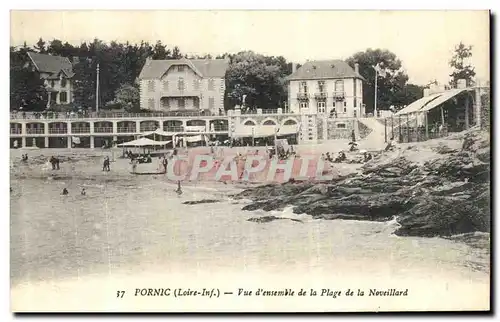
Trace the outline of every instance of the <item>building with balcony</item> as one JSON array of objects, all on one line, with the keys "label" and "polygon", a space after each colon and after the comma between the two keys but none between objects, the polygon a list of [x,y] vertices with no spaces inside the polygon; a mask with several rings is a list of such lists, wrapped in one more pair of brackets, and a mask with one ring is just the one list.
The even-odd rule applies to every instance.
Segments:
[{"label": "building with balcony", "polygon": [[42,80],[43,78],[49,97],[47,107],[56,104],[68,104],[73,102],[73,84],[72,80],[74,75],[72,63],[70,61],[67,57],[54,56],[45,54],[41,54],[32,52],[28,52],[29,61],[25,67],[30,68],[38,72]]},{"label": "building with balcony", "polygon": [[291,112],[301,114],[323,114],[333,117],[361,117],[365,115],[363,100],[363,90],[362,88],[364,79],[359,73],[359,66],[357,63],[354,70],[345,62],[340,60],[327,60],[325,61],[311,61],[306,63],[297,70],[294,68],[293,72],[288,78],[289,83],[288,100],[288,105]]},{"label": "building with balcony", "polygon": [[149,110],[160,111],[205,110],[213,114],[219,114],[219,111],[224,109],[225,75],[227,69],[229,65],[229,61],[224,59],[210,59],[190,60],[186,59],[174,60],[154,60],[148,59],[143,67],[139,77],[140,81],[140,108]]}]

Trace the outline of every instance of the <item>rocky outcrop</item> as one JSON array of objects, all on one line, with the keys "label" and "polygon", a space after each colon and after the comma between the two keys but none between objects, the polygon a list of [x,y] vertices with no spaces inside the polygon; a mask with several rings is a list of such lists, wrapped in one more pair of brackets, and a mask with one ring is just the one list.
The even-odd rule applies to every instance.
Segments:
[{"label": "rocky outcrop", "polygon": [[280,217],[272,216],[264,216],[262,217],[256,217],[250,218],[246,221],[261,223],[265,223],[270,222],[276,220],[286,220],[286,219],[296,222],[304,223],[302,221],[297,219]]},{"label": "rocky outcrop", "polygon": [[489,144],[479,142],[481,137],[469,134],[464,140],[462,150],[458,151],[442,148],[435,158],[423,163],[414,162],[403,156],[392,158],[377,158],[363,165],[361,173],[338,179],[334,182],[313,183],[309,182],[290,182],[278,185],[268,185],[248,189],[234,197],[254,200],[243,210],[279,210],[292,204],[294,213],[307,214],[319,219],[345,219],[379,221],[386,221],[396,217],[400,226],[394,233],[401,236],[446,236],[477,231],[482,232],[490,232],[490,169],[489,158],[484,157],[489,154]]},{"label": "rocky outcrop", "polygon": [[201,199],[203,200],[187,201],[186,201],[181,204],[189,205],[204,204],[211,203],[215,203],[219,202],[219,200],[209,199]]}]

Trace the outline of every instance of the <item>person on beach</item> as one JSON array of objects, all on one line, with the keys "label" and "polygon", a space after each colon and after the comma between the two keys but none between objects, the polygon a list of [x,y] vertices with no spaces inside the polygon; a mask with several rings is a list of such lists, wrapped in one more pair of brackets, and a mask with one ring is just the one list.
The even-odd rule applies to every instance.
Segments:
[{"label": "person on beach", "polygon": [[391,138],[387,145],[385,149],[385,151],[393,151],[395,147],[394,140],[394,139],[392,136]]},{"label": "person on beach", "polygon": [[137,161],[138,163],[137,159],[133,159],[131,160],[132,166],[132,173],[136,173],[137,165]]},{"label": "person on beach", "polygon": [[60,194],[64,195],[68,195],[69,194],[69,190],[68,192],[67,188],[63,188],[62,193]]},{"label": "person on beach", "polygon": [[110,171],[110,161],[108,156],[107,155],[104,159],[103,164],[103,170],[101,171]]},{"label": "person on beach", "polygon": [[86,191],[85,188],[82,188],[81,193],[81,195],[85,196],[86,195]]},{"label": "person on beach", "polygon": [[166,157],[164,157],[162,161],[163,166],[165,174],[167,171],[168,161]]},{"label": "person on beach", "polygon": [[182,195],[183,192],[181,188],[181,183],[182,182],[178,181],[178,186],[177,190],[174,191],[180,196],[181,195]]},{"label": "person on beach", "polygon": [[364,161],[365,163],[371,160],[372,160],[373,157],[372,157],[371,153],[365,152],[364,153]]}]

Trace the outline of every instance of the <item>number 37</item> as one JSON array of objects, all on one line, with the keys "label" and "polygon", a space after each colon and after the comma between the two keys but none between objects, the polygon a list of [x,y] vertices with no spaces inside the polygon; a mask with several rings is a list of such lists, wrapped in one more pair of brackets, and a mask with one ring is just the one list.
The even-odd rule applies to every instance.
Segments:
[{"label": "number 37", "polygon": [[123,297],[125,293],[125,291],[117,291],[117,298],[123,298]]}]

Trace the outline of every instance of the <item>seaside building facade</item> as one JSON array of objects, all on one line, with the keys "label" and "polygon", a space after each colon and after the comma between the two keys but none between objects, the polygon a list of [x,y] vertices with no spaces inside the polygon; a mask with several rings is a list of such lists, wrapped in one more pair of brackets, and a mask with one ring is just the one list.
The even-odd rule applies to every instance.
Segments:
[{"label": "seaside building facade", "polygon": [[288,105],[291,112],[299,114],[320,114],[329,117],[363,117],[365,113],[363,101],[363,83],[364,79],[359,73],[359,67],[358,63],[353,70],[347,63],[341,60],[326,60],[324,61],[309,61],[293,72],[288,78],[289,83],[288,100]]},{"label": "seaside building facade", "polygon": [[70,61],[67,57],[63,57],[37,53],[32,52],[28,52],[29,61],[25,67],[38,72],[46,87],[49,97],[47,104],[47,108],[55,104],[68,104],[73,102],[73,79],[74,75],[72,63]]},{"label": "seaside building facade", "polygon": [[140,82],[140,108],[155,111],[182,111],[186,110],[197,111],[205,110],[213,114],[220,114],[224,109],[225,75],[227,69],[229,65],[229,61],[225,59],[202,59],[190,60],[185,58],[177,60],[147,60],[139,76]]}]

